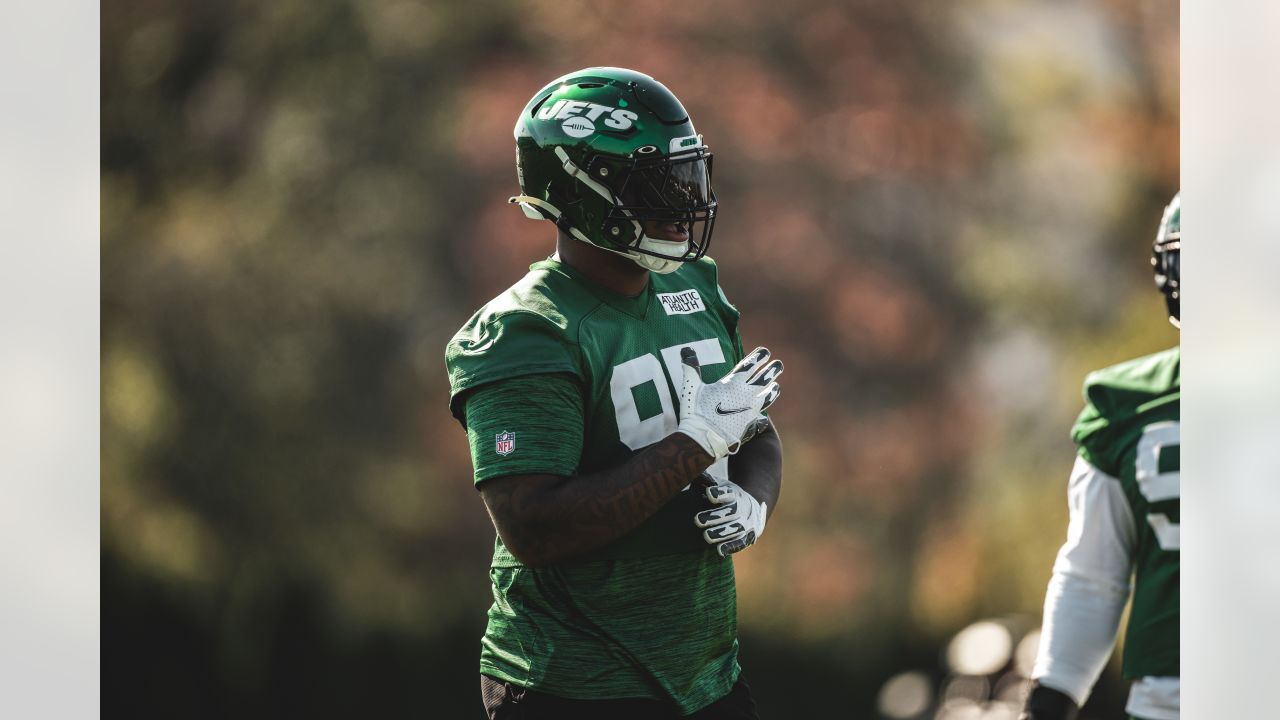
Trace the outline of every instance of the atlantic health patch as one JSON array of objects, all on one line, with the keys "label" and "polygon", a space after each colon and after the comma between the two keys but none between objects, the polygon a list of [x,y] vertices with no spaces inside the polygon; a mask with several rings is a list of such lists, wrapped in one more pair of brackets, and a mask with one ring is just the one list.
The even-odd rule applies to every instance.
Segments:
[{"label": "atlantic health patch", "polygon": [[670,293],[657,293],[657,298],[667,315],[682,315],[705,311],[706,307],[697,289],[690,289],[685,291]]}]

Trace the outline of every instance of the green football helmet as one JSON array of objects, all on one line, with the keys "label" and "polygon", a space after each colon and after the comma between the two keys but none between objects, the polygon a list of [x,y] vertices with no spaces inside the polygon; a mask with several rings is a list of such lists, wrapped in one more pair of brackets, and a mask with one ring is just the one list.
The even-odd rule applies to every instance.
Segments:
[{"label": "green football helmet", "polygon": [[1180,328],[1180,193],[1177,193],[1164,211],[1153,246],[1151,263],[1154,271],[1155,283],[1165,297],[1171,323]]},{"label": "green football helmet", "polygon": [[[509,198],[532,219],[548,219],[576,239],[625,256],[648,270],[666,274],[704,255],[710,244],[717,204],[711,185],[711,156],[681,103],[665,86],[645,74],[620,68],[596,67],[575,71],[555,80],[534,95],[520,115],[514,130],[521,195]],[[643,221],[673,223],[688,233],[688,241],[676,241],[645,236]]]}]

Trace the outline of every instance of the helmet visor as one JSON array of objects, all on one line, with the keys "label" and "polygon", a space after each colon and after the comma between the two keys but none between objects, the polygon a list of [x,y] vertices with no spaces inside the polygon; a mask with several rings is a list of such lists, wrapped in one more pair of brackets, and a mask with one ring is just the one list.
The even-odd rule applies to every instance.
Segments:
[{"label": "helmet visor", "polygon": [[619,205],[637,219],[656,219],[689,222],[715,206],[710,183],[710,153],[700,150],[656,159],[652,162],[640,161],[631,169],[617,195]]}]

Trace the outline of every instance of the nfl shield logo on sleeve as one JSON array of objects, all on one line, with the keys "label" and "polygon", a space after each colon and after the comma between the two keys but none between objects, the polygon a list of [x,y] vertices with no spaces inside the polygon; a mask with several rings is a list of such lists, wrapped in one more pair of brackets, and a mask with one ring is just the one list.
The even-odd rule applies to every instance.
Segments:
[{"label": "nfl shield logo on sleeve", "polygon": [[502,457],[508,455],[515,451],[514,440],[514,433],[504,431],[497,434],[496,439],[495,452]]}]

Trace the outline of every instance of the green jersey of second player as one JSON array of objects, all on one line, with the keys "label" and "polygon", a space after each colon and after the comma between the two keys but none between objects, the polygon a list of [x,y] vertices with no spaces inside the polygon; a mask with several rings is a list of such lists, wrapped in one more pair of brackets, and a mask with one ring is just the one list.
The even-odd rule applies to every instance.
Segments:
[{"label": "green jersey of second player", "polygon": [[[471,434],[477,483],[501,475],[536,471],[576,475],[608,470],[672,433],[677,426],[681,347],[695,349],[706,381],[718,379],[742,357],[736,311],[719,290],[714,263],[705,258],[668,275],[651,274],[647,289],[637,297],[624,297],[592,283],[574,269],[553,259],[533,264],[524,279],[480,309],[449,343],[446,354],[452,392],[451,409]],[[702,540],[691,519],[703,503],[699,493],[686,491],[633,531],[614,542],[570,561],[547,567],[527,568],[497,538],[491,571],[494,599],[482,647],[481,671],[510,682],[569,698],[646,697],[670,700],[688,714],[727,694],[737,676],[736,604],[732,560],[721,558]],[[467,418],[472,390],[480,400],[487,386],[512,381],[580,393],[582,436],[580,455],[531,462],[537,452],[551,459],[557,448],[537,447],[540,439],[520,430],[516,411],[506,418]]]},{"label": "green jersey of second player", "polygon": [[1081,455],[1101,471],[1119,480],[1138,529],[1133,555],[1134,591],[1125,641],[1123,671],[1126,677],[1179,676],[1179,569],[1180,565],[1179,456],[1180,349],[1176,348],[1093,372],[1085,381],[1086,406],[1072,431]]}]

